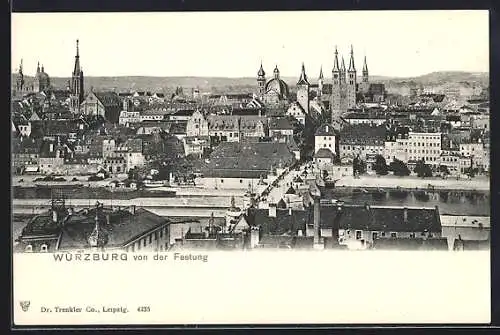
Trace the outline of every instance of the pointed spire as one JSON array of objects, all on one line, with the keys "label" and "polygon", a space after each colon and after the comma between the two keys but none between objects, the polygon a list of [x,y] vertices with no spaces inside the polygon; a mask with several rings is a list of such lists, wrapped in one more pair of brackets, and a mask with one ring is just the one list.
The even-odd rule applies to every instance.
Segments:
[{"label": "pointed spire", "polygon": [[335,46],[334,59],[334,66],[332,71],[335,72],[339,72],[339,66],[338,55],[337,46]]},{"label": "pointed spire", "polygon": [[322,69],[322,65],[320,68],[319,80],[323,80],[324,78]]},{"label": "pointed spire", "polygon": [[40,71],[40,64],[38,60],[37,65],[37,73],[41,72]]},{"label": "pointed spire", "polygon": [[341,72],[345,72],[346,71],[345,60],[344,62],[344,58],[342,55],[341,62]]},{"label": "pointed spire", "polygon": [[22,74],[23,72],[23,60],[21,57],[21,60],[19,70],[19,74]]},{"label": "pointed spire", "polygon": [[299,80],[297,84],[300,85],[300,84],[304,84],[308,85],[307,77],[305,71],[305,66],[303,62],[302,61],[302,65],[301,74]]},{"label": "pointed spire", "polygon": [[366,58],[366,54],[364,57],[363,72],[366,73],[368,72],[367,62]]},{"label": "pointed spire", "polygon": [[76,43],[76,50],[75,63],[74,68],[73,75],[79,75],[82,70],[80,65],[79,56],[79,41],[77,38]]},{"label": "pointed spire", "polygon": [[354,62],[353,47],[351,44],[350,58],[349,67],[348,71],[353,72],[355,72],[356,71]]},{"label": "pointed spire", "polygon": [[259,67],[258,75],[259,77],[263,77],[265,76],[265,72],[263,68],[262,61],[261,59],[260,69]]},{"label": "pointed spire", "polygon": [[41,67],[41,71],[43,74],[44,70],[44,66],[42,63]]}]

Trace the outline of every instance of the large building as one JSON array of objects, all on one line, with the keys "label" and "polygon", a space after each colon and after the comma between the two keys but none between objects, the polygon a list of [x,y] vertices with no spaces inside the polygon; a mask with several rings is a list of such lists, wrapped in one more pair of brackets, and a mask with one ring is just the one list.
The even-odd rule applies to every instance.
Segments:
[{"label": "large building", "polygon": [[287,102],[290,94],[288,85],[280,78],[280,73],[276,64],[273,74],[273,78],[266,82],[265,72],[261,63],[260,68],[258,72],[257,79],[259,94],[258,94],[261,100],[270,105],[276,105],[282,102]]},{"label": "large building", "polygon": [[[355,66],[353,49],[351,45],[349,65],[347,71],[346,69],[343,57],[340,66],[339,61],[337,47],[335,50],[334,61],[334,65],[332,72],[333,81],[330,107],[331,105],[332,120],[339,118],[342,113],[356,106],[357,82],[357,75]],[[368,74],[366,70],[366,79],[368,82]]]},{"label": "large building", "polygon": [[78,211],[66,206],[65,200],[52,200],[51,209],[46,213],[34,217],[26,225],[17,241],[16,250],[20,252],[45,252],[95,250],[108,250],[132,252],[137,251],[161,251],[166,250],[170,247],[169,238],[169,221],[165,218],[152,213],[144,209],[133,206],[122,208],[106,208],[98,202],[94,208],[86,208]]},{"label": "large building", "polygon": [[79,53],[79,39],[76,42],[76,52],[74,68],[72,75],[72,78],[70,84],[70,110],[74,113],[80,113],[80,105],[84,99],[84,79],[83,72],[80,66]]},{"label": "large building", "polygon": [[44,67],[43,64],[40,68],[40,63],[38,62],[36,73],[33,81],[29,82],[26,81],[24,76],[23,69],[23,61],[21,58],[21,62],[18,71],[15,85],[13,89],[13,96],[23,96],[30,93],[35,93],[47,91],[51,88],[50,79],[49,75],[44,71]]}]

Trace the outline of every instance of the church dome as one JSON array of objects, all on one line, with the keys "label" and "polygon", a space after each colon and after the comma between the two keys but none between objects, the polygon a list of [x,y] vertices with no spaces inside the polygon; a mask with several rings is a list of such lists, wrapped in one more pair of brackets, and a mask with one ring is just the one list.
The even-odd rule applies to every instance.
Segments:
[{"label": "church dome", "polygon": [[42,65],[41,71],[37,73],[36,78],[39,84],[39,89],[42,90],[48,89],[50,86],[50,78],[48,74],[44,71],[44,67]]},{"label": "church dome", "polygon": [[265,89],[266,89],[266,92],[273,91],[280,95],[281,97],[285,97],[285,98],[289,96],[289,88],[287,84],[282,80],[279,78],[273,78],[267,82]]}]

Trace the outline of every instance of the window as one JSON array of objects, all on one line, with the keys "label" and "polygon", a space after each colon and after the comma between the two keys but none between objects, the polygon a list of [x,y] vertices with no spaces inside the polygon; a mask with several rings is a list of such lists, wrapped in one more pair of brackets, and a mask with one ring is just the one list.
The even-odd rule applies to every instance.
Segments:
[{"label": "window", "polygon": [[163,238],[163,227],[160,231],[160,238]]},{"label": "window", "polygon": [[415,233],[410,233],[410,238],[415,238]]},{"label": "window", "polygon": [[355,235],[355,237],[357,240],[362,238],[362,231],[358,230],[356,230]]},{"label": "window", "polygon": [[40,250],[42,252],[47,252],[48,248],[49,247],[45,244],[42,244]]},{"label": "window", "polygon": [[145,237],[143,240],[143,246],[145,247],[147,243],[147,239]]},{"label": "window", "polygon": [[385,235],[385,232],[382,232],[381,235],[381,237],[385,237],[386,233]]},{"label": "window", "polygon": [[31,244],[27,245],[25,248],[25,252],[32,252],[33,250],[33,248]]},{"label": "window", "polygon": [[378,233],[377,232],[373,232],[372,235],[372,239],[375,240],[377,239],[378,235]]},{"label": "window", "polygon": [[397,233],[395,232],[391,232],[391,238],[396,238],[397,237]]},{"label": "window", "polygon": [[219,181],[222,183],[225,181],[222,179]]}]

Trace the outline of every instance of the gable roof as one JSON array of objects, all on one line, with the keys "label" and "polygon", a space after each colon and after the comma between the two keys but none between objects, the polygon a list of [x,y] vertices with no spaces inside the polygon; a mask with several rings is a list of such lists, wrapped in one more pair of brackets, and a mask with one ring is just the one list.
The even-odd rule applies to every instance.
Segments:
[{"label": "gable roof", "polygon": [[284,117],[279,117],[281,118],[271,118],[269,122],[269,129],[289,130],[293,130],[294,128],[293,124],[292,124],[288,118]]},{"label": "gable roof", "polygon": [[259,178],[262,174],[266,175],[270,171],[272,167],[277,167],[281,164],[283,167],[288,166],[294,161],[295,155],[289,149],[286,143],[266,142],[226,142],[218,145],[211,154],[208,162],[201,162],[200,168],[204,176],[221,177],[231,177]]},{"label": "gable roof", "polygon": [[95,95],[103,105],[105,107],[117,107],[117,106],[121,107],[121,101],[118,95],[114,92],[94,92]]},{"label": "gable roof", "polygon": [[315,135],[316,136],[334,136],[338,135],[338,133],[334,128],[332,125],[327,124],[323,124],[316,130]]},{"label": "gable roof", "polygon": [[322,148],[318,150],[314,156],[314,158],[328,158],[333,159],[334,157],[334,155],[331,150],[330,150],[326,148]]}]

